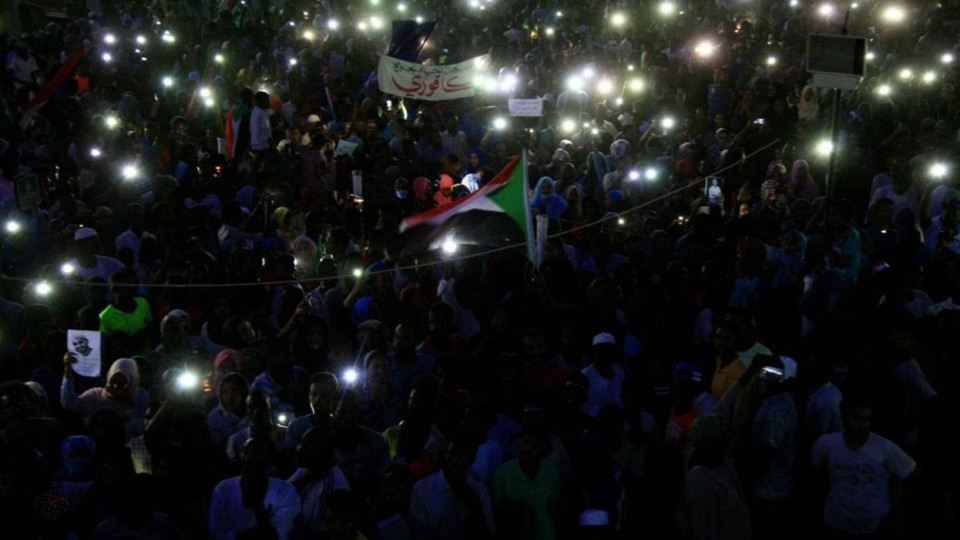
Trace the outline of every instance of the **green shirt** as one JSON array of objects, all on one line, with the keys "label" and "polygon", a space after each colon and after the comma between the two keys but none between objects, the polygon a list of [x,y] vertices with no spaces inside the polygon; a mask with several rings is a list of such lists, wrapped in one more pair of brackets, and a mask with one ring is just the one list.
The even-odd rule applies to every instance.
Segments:
[{"label": "green shirt", "polygon": [[532,479],[526,476],[515,459],[500,466],[494,474],[492,482],[491,501],[498,514],[509,522],[497,525],[499,530],[513,531],[516,538],[551,540],[557,538],[557,533],[551,516],[556,515],[560,496],[560,475],[556,463],[550,460],[542,460],[537,476]]},{"label": "green shirt", "polygon": [[[101,332],[116,333],[124,333],[131,336],[135,335],[143,330],[147,329],[152,320],[152,314],[150,306],[146,299],[139,297],[135,297],[136,309],[131,313],[125,312],[117,308],[112,304],[108,305],[99,315],[100,323],[99,329]],[[149,354],[150,350],[146,345],[146,354]]]}]

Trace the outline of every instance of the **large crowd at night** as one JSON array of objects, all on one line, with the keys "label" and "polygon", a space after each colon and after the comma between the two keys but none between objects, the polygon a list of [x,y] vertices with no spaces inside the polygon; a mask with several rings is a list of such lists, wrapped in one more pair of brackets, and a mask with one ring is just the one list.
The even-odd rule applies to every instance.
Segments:
[{"label": "large crowd at night", "polygon": [[[960,436],[951,423],[960,415],[960,0],[611,0],[600,2],[489,0],[152,0],[40,0],[0,9],[0,539],[647,539],[680,540],[956,538],[960,531]],[[810,62],[832,61],[806,52],[810,35],[844,35],[864,74],[822,77]],[[382,57],[410,73],[472,73],[469,82],[452,78],[406,86],[385,74]]]}]

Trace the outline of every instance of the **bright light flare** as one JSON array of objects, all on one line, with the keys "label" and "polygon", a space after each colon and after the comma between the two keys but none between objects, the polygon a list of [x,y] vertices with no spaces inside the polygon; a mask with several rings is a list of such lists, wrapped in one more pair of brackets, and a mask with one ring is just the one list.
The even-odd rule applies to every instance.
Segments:
[{"label": "bright light flare", "polygon": [[940,58],[941,63],[945,64],[949,64],[953,62],[954,60],[954,55],[951,53],[944,53]]},{"label": "bright light flare", "polygon": [[636,170],[633,170],[628,173],[628,179],[632,181],[636,181],[640,179],[642,177],[641,176],[640,172]]},{"label": "bright light flare", "polygon": [[698,56],[706,58],[712,56],[716,51],[717,45],[707,40],[703,40],[696,45],[694,51]]},{"label": "bright light flare", "polygon": [[664,117],[661,122],[662,127],[667,130],[673,129],[676,125],[676,120],[672,117]]},{"label": "bright light flare", "polygon": [[344,371],[342,375],[342,379],[347,385],[351,385],[357,382],[359,378],[359,374],[355,368],[349,368]]},{"label": "bright light flare", "polygon": [[35,291],[38,296],[45,297],[51,294],[53,289],[51,285],[46,281],[39,281],[35,286]]},{"label": "bright light flare", "polygon": [[132,164],[127,164],[122,167],[121,174],[125,180],[132,180],[138,178],[140,174],[140,172],[137,166]]},{"label": "bright light flare", "polygon": [[98,158],[102,156],[102,152],[99,148],[95,147],[94,147],[90,149],[89,154],[92,158]]},{"label": "bright light flare", "polygon": [[76,270],[73,264],[69,262],[62,264],[60,270],[63,275],[68,276],[72,275]]},{"label": "bright light flare", "polygon": [[455,253],[458,249],[458,245],[456,241],[452,238],[448,236],[443,242],[441,246],[442,251],[447,255],[451,255]]},{"label": "bright light flare", "polygon": [[656,180],[659,176],[659,170],[653,167],[648,167],[644,172],[644,178],[647,180]]},{"label": "bright light flare", "polygon": [[182,390],[188,390],[198,387],[200,380],[198,375],[191,371],[184,371],[177,377],[177,386]]},{"label": "bright light flare", "polygon": [[162,78],[162,84],[165,88],[169,88],[173,86],[174,82],[173,78],[169,76],[166,76]]},{"label": "bright light flare", "polygon": [[335,19],[329,19],[326,25],[329,30],[333,30],[334,31],[338,29],[339,27],[339,22]]},{"label": "bright light flare", "polygon": [[663,16],[669,16],[673,15],[676,11],[676,5],[671,1],[662,1],[658,6],[658,12]]},{"label": "bright light flare", "polygon": [[356,278],[360,278],[363,274],[363,270],[359,268],[356,268],[352,271],[352,275]]},{"label": "bright light flare", "polygon": [[207,98],[211,97],[211,90],[207,87],[201,87],[198,91],[199,94],[201,98]]},{"label": "bright light flare", "polygon": [[947,176],[949,172],[949,168],[946,164],[941,162],[937,162],[932,164],[929,168],[928,173],[931,178],[938,180],[940,180]]},{"label": "bright light flare", "polygon": [[892,87],[887,84],[882,84],[877,87],[876,91],[878,95],[883,96],[889,96],[892,92]]},{"label": "bright light flare", "polygon": [[766,60],[766,65],[771,67],[776,65],[778,63],[778,59],[774,56],[769,56]]},{"label": "bright light flare", "polygon": [[865,58],[867,61],[871,61],[875,59],[875,53],[871,51],[869,51],[865,53]]},{"label": "bright light flare", "polygon": [[148,42],[147,41],[146,37],[142,35],[138,35],[136,38],[136,43],[140,45],[144,45]]},{"label": "bright light flare", "polygon": [[119,121],[117,117],[112,115],[110,115],[105,118],[105,124],[107,128],[112,129],[116,128],[119,124]]},{"label": "bright light flare", "polygon": [[937,77],[936,73],[933,71],[926,71],[922,76],[922,81],[926,84],[931,84],[935,82]]},{"label": "bright light flare", "polygon": [[818,7],[817,11],[820,16],[824,17],[828,17],[832,16],[835,11],[835,9],[833,5],[829,3],[824,3]]},{"label": "bright light flare", "polygon": [[908,80],[912,78],[913,76],[913,71],[909,68],[903,68],[899,73],[898,75],[900,79],[904,80]]},{"label": "bright light flare", "polygon": [[601,79],[597,84],[597,92],[603,95],[608,95],[613,92],[614,88],[614,84],[611,80],[607,79]]},{"label": "bright light flare", "polygon": [[575,74],[568,77],[566,81],[567,88],[572,91],[582,91],[585,85],[585,81],[583,77]]},{"label": "bright light flare", "polygon": [[107,33],[104,37],[104,42],[107,44],[112,45],[116,43],[116,38],[114,34]]},{"label": "bright light flare", "polygon": [[573,133],[576,129],[576,123],[573,119],[567,118],[562,120],[561,124],[561,128],[563,132],[568,133]]},{"label": "bright light flare", "polygon": [[101,56],[102,60],[106,63],[108,63],[112,62],[113,58],[112,54],[108,52],[104,52]]},{"label": "bright light flare", "polygon": [[902,7],[893,5],[895,6],[889,6],[883,9],[881,13],[881,18],[888,23],[899,23],[904,21],[906,17],[906,11]]},{"label": "bright light flare", "polygon": [[176,37],[168,31],[165,31],[161,38],[163,42],[170,44],[175,43],[176,39]]},{"label": "bright light flare", "polygon": [[12,220],[8,220],[5,225],[5,229],[8,234],[16,234],[23,228],[18,221]]},{"label": "bright light flare", "polygon": [[833,143],[828,139],[822,139],[816,143],[816,151],[818,155],[826,157],[830,155],[833,151]]},{"label": "bright light flare", "polygon": [[611,15],[611,24],[617,27],[621,27],[625,25],[627,21],[627,17],[622,13],[618,12]]},{"label": "bright light flare", "polygon": [[628,86],[631,91],[636,93],[641,92],[644,88],[644,83],[642,79],[638,78],[634,78],[629,81]]},{"label": "bright light flare", "polygon": [[371,16],[370,19],[370,24],[371,28],[375,29],[379,29],[383,27],[383,21],[380,17],[376,16]]},{"label": "bright light flare", "polygon": [[492,124],[495,130],[500,131],[506,129],[508,123],[505,117],[498,117],[494,119]]}]

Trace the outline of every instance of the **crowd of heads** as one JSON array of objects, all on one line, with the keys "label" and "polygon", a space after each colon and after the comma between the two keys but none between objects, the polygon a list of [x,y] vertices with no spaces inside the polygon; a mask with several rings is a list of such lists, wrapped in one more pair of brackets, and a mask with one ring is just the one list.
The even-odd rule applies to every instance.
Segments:
[{"label": "crowd of heads", "polygon": [[[818,534],[920,537],[950,535],[959,479],[949,457],[959,446],[949,421],[958,410],[955,356],[960,319],[960,190],[957,3],[810,0],[605,2],[479,0],[383,2],[158,0],[66,3],[63,11],[23,2],[3,10],[0,153],[0,522],[13,538],[242,538],[630,538],[802,538]],[[541,218],[534,252],[491,218],[439,244],[400,230],[403,219],[474,196],[521,155],[529,213]],[[415,61],[439,67],[490,54],[469,98],[430,102],[381,92],[375,75],[380,53],[403,49],[392,20],[437,24],[419,37]],[[808,34],[844,34],[863,39],[865,74],[848,91],[815,85],[806,54]],[[510,116],[509,99],[541,100],[541,116]]]}]

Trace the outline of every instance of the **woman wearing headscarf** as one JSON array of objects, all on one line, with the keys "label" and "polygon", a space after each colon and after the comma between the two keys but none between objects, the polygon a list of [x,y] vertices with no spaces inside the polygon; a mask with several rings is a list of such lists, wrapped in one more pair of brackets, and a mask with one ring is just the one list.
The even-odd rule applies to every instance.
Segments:
[{"label": "woman wearing headscarf", "polygon": [[608,159],[602,152],[595,150],[587,155],[587,173],[583,183],[583,188],[585,195],[593,196],[597,198],[601,198],[603,189],[603,181],[606,175],[613,171]]},{"label": "woman wearing headscarf", "polygon": [[235,349],[226,348],[220,351],[214,359],[212,372],[209,377],[210,382],[209,387],[206,391],[210,393],[207,397],[206,401],[211,404],[217,402],[220,385],[224,378],[231,373],[237,373],[241,372],[244,366],[244,355]]},{"label": "woman wearing headscarf", "polygon": [[564,192],[564,197],[567,207],[563,214],[563,220],[575,223],[580,223],[583,217],[582,200],[583,199],[581,189],[575,184],[567,186]]},{"label": "woman wearing headscarf", "polygon": [[544,176],[540,178],[535,188],[534,197],[530,204],[531,207],[536,214],[546,215],[550,219],[560,219],[567,208],[567,204],[566,200],[555,192],[555,181],[549,177]]},{"label": "woman wearing headscarf", "polygon": [[802,91],[797,104],[798,118],[801,122],[813,122],[819,117],[819,97],[816,88],[812,85],[806,85]]},{"label": "woman wearing headscarf", "polygon": [[820,196],[820,192],[819,187],[813,178],[808,164],[805,160],[799,159],[794,161],[791,171],[790,178],[788,185],[791,188],[796,199],[802,199],[811,202]]},{"label": "woman wearing headscarf", "polygon": [[316,264],[318,259],[317,254],[318,249],[316,244],[312,239],[305,235],[301,235],[294,239],[292,243],[292,248],[298,267],[300,278],[311,278],[316,277]]},{"label": "woman wearing headscarf", "polygon": [[413,189],[413,201],[417,212],[426,211],[434,206],[432,198],[430,196],[430,180],[425,177],[419,177],[414,180],[412,187]]},{"label": "woman wearing headscarf", "polygon": [[249,426],[249,419],[246,412],[246,400],[249,393],[249,387],[246,379],[238,373],[233,372],[226,375],[220,379],[217,388],[218,404],[207,414],[206,421],[208,437],[210,444],[225,451],[225,445],[230,436]]},{"label": "woman wearing headscarf", "polygon": [[110,409],[122,414],[124,417],[127,439],[140,434],[144,431],[146,410],[149,404],[149,393],[139,386],[139,374],[136,362],[130,358],[121,358],[113,363],[107,373],[105,386],[92,388],[78,395],[74,383],[75,374],[71,365],[76,362],[76,357],[70,352],[64,355],[64,374],[62,382],[60,399],[63,408],[79,413],[86,423],[98,409]]},{"label": "woman wearing headscarf", "polygon": [[453,178],[447,174],[441,174],[438,190],[434,194],[433,199],[437,206],[442,206],[453,202],[452,191],[454,184]]}]

